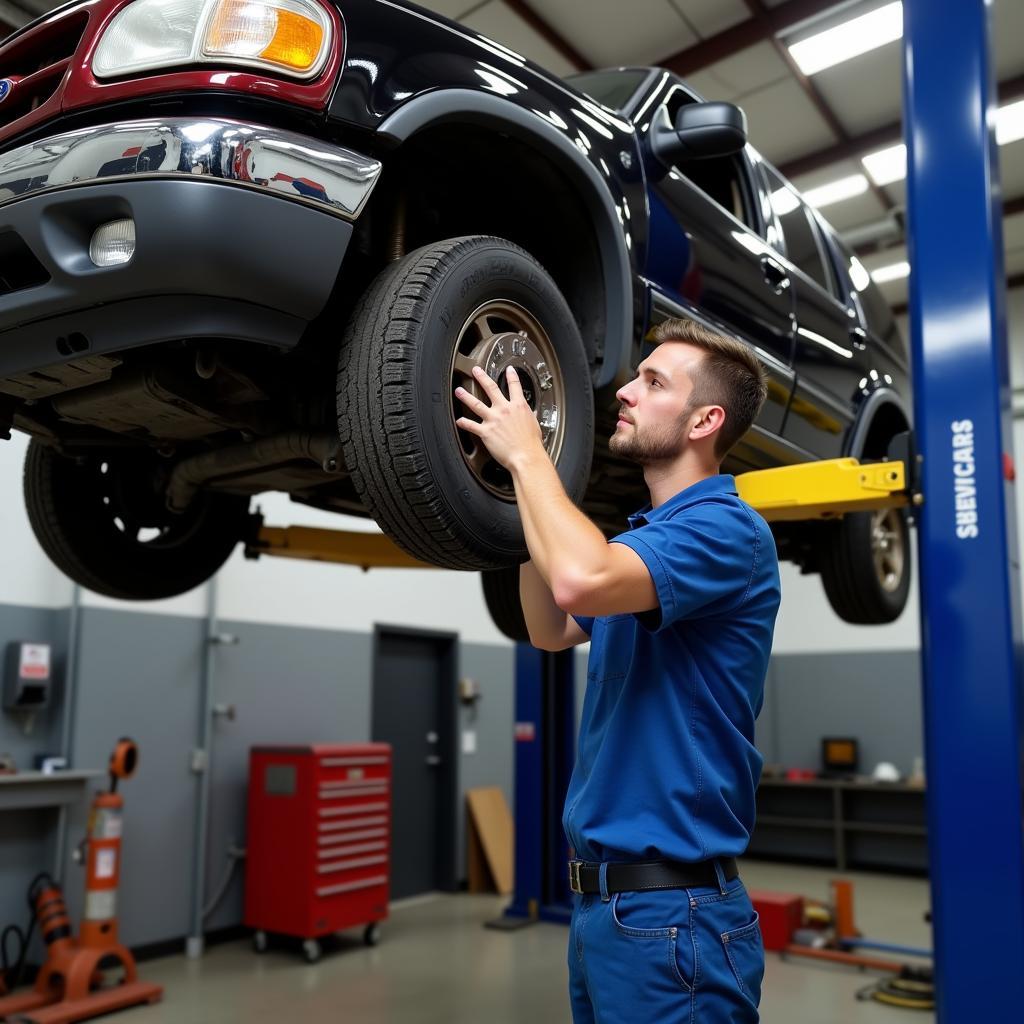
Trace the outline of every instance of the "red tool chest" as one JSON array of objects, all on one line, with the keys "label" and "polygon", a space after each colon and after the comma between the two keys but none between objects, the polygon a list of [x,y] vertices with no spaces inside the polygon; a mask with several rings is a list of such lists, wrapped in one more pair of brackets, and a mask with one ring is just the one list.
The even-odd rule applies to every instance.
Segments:
[{"label": "red tool chest", "polygon": [[265,949],[267,932],[303,938],[306,958],[312,962],[320,957],[319,937],[359,925],[367,925],[363,936],[370,945],[377,941],[376,923],[388,915],[391,819],[391,747],[386,744],[318,744],[302,747],[255,747],[250,752],[244,924],[253,929],[256,950]]}]

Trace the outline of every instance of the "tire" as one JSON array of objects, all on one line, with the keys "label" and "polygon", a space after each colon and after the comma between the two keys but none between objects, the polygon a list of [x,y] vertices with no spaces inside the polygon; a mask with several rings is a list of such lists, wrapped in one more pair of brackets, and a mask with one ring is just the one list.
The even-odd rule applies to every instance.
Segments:
[{"label": "tire", "polygon": [[252,939],[252,946],[254,951],[258,954],[263,954],[267,952],[268,948],[268,937],[265,931],[260,930],[253,932]]},{"label": "tire", "polygon": [[586,353],[571,311],[549,275],[528,253],[504,239],[469,235],[417,249],[381,272],[353,311],[341,348],[337,389],[339,430],[346,467],[365,506],[384,531],[404,550],[425,562],[452,569],[493,569],[523,562],[527,552],[510,479],[471,436],[457,430],[453,421],[466,412],[453,396],[457,381],[472,391],[470,367],[485,364],[492,377],[502,382],[506,365],[516,365],[539,419],[549,425],[544,438],[566,491],[575,502],[581,499],[588,480],[594,433],[593,392]]},{"label": "tire", "polygon": [[375,947],[379,944],[381,935],[379,925],[376,922],[366,925],[363,935],[364,944],[369,947]]},{"label": "tire", "polygon": [[249,501],[247,497],[201,493],[183,514],[173,514],[166,509],[162,482],[169,468],[155,453],[124,452],[69,458],[33,439],[28,448],[24,470],[24,490],[28,518],[39,543],[56,566],[74,581],[97,593],[125,600],[151,600],[179,595],[205,582],[220,568],[244,533]]},{"label": "tire", "polygon": [[517,642],[529,643],[530,639],[519,595],[519,565],[480,573],[486,606],[497,629],[506,637]]},{"label": "tire", "polygon": [[823,530],[818,555],[819,566],[824,589],[834,611],[845,621],[855,624],[881,624],[895,621],[901,614],[908,600],[911,578],[911,555],[909,522],[906,512],[897,508],[875,512],[850,513]]},{"label": "tire", "polygon": [[322,948],[319,942],[315,939],[305,939],[302,944],[303,957],[308,964],[314,964],[320,961],[322,954]]}]

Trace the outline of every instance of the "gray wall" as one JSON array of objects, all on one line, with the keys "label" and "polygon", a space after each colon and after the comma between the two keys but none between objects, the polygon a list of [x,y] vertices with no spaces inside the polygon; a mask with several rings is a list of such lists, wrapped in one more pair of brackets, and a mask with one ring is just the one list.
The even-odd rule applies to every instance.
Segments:
[{"label": "gray wall", "polygon": [[[116,739],[128,734],[140,744],[138,773],[121,787],[125,800],[125,828],[119,911],[121,936],[130,946],[179,939],[189,932],[197,778],[190,770],[191,753],[198,743],[205,621],[196,618],[88,607],[81,609],[75,722],[72,731],[72,760],[75,767],[103,768]],[[372,636],[364,633],[221,621],[217,631],[237,636],[239,643],[215,648],[212,701],[235,706],[235,720],[216,719],[211,750],[207,897],[217,891],[226,875],[228,847],[245,845],[245,810],[249,746],[268,743],[359,742],[370,739]],[[465,789],[477,786],[499,786],[512,806],[512,777],[514,650],[511,645],[460,644],[458,673],[479,682],[482,699],[458,710],[460,751],[463,731],[475,732],[476,752],[460,755],[457,836],[458,876],[465,877]],[[54,868],[56,812],[0,814],[0,924],[26,921],[25,889],[37,870]],[[0,607],[0,638],[50,640],[62,662],[68,612]],[[14,753],[20,766],[29,766],[34,752],[60,747],[60,704],[57,709],[38,717],[32,737],[22,736],[19,722],[0,715],[0,749]],[[224,928],[242,921],[242,871],[237,869],[219,906],[207,922],[207,929]],[[69,857],[63,871],[69,907],[76,917],[81,909],[83,872]],[[69,816],[70,847],[83,837],[89,799]]]},{"label": "gray wall", "polygon": [[[54,692],[50,708],[34,714],[30,731],[26,733],[27,719],[19,714],[0,712],[0,753],[12,754],[20,770],[33,769],[35,754],[58,752],[60,744],[63,666],[66,646],[67,612],[0,604],[0,658],[5,658],[8,641],[51,643]],[[54,871],[56,825],[58,813],[54,808],[0,813],[0,929],[13,922],[24,928],[29,919],[25,893],[30,880],[38,871]]]},{"label": "gray wall", "polygon": [[[189,931],[196,780],[190,769],[190,755],[198,741],[205,622],[197,618],[88,607],[81,609],[76,712],[71,736],[74,766],[102,768],[116,739],[127,734],[139,741],[141,756],[138,774],[123,785],[126,809],[120,908],[121,936],[132,946],[181,938]],[[212,750],[207,896],[214,894],[225,875],[228,847],[244,845],[248,749],[256,744],[370,740],[372,636],[366,633],[221,621],[218,631],[238,636],[238,644],[216,648],[212,701],[235,706],[236,719],[216,721]],[[783,654],[773,658],[757,740],[768,761],[813,768],[818,766],[820,738],[827,733],[859,737],[865,769],[890,759],[905,773],[922,749],[918,659],[914,651],[834,656]],[[511,646],[461,643],[458,674],[478,681],[482,699],[458,710],[460,751],[464,732],[475,733],[475,753],[460,753],[460,788],[456,843],[458,877],[465,877],[465,790],[477,786],[499,785],[513,807],[514,650]],[[0,816],[0,923],[25,921],[24,890],[36,870],[53,867],[55,812],[25,812]],[[0,639],[47,639],[54,645],[60,679],[67,633],[68,612],[0,606]],[[60,706],[37,718],[33,735],[26,737],[12,716],[0,716],[0,745],[27,767],[34,752],[60,747]],[[237,870],[222,902],[206,924],[211,929],[238,924],[242,915],[242,872]],[[76,914],[81,903],[82,869],[68,862],[64,872],[69,905]],[[69,819],[71,846],[82,837],[87,806],[85,801]],[[586,653],[576,652],[577,706],[582,704],[586,673]]]},{"label": "gray wall", "polygon": [[924,756],[919,653],[912,651],[888,651],[833,654],[778,655],[772,658],[764,708],[757,724],[757,742],[767,762],[793,767],[820,769],[821,739],[826,736],[849,736],[859,739],[861,771],[870,772],[880,761],[890,761],[905,775],[912,771],[914,757]]}]

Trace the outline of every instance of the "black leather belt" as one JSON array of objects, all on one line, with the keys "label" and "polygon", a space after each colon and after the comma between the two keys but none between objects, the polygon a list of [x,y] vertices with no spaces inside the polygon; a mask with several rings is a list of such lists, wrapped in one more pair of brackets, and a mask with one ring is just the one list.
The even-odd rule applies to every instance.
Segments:
[{"label": "black leather belt", "polygon": [[[612,893],[631,891],[682,888],[717,887],[718,883],[714,859],[689,864],[669,861],[631,863],[609,863],[607,867],[607,892]],[[569,863],[569,882],[571,891],[578,895],[600,893],[600,864],[571,859]],[[726,882],[738,878],[738,866],[735,858],[724,858],[719,860]]]}]

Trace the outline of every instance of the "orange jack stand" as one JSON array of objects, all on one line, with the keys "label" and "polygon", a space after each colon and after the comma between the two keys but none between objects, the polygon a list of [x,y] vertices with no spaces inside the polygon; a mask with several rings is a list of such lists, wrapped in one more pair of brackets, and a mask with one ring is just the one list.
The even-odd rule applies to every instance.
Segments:
[{"label": "orange jack stand", "polygon": [[[50,947],[48,959],[38,976],[33,991],[22,995],[14,995],[0,1000],[0,1019],[8,1024],[69,1024],[139,1004],[157,1002],[162,998],[162,986],[139,981],[133,956],[123,945],[115,943],[105,948],[80,948],[73,938],[57,939]],[[106,969],[117,963],[124,969],[123,982],[111,988],[93,988],[94,984],[103,977],[98,968],[102,960]]]},{"label": "orange jack stand", "polygon": [[[47,875],[38,876],[30,891],[36,919],[47,948],[47,958],[30,993],[0,998],[0,1021],[9,1024],[70,1024],[140,1004],[160,1001],[163,987],[138,980],[134,956],[118,940],[117,920],[115,914],[121,850],[123,800],[116,791],[118,779],[132,776],[137,762],[137,749],[131,740],[120,740],[110,760],[111,788],[95,795],[85,843],[86,886],[84,915],[79,938],[72,937],[71,924],[61,890]],[[117,984],[105,985],[105,972],[113,968],[124,972]]]}]

